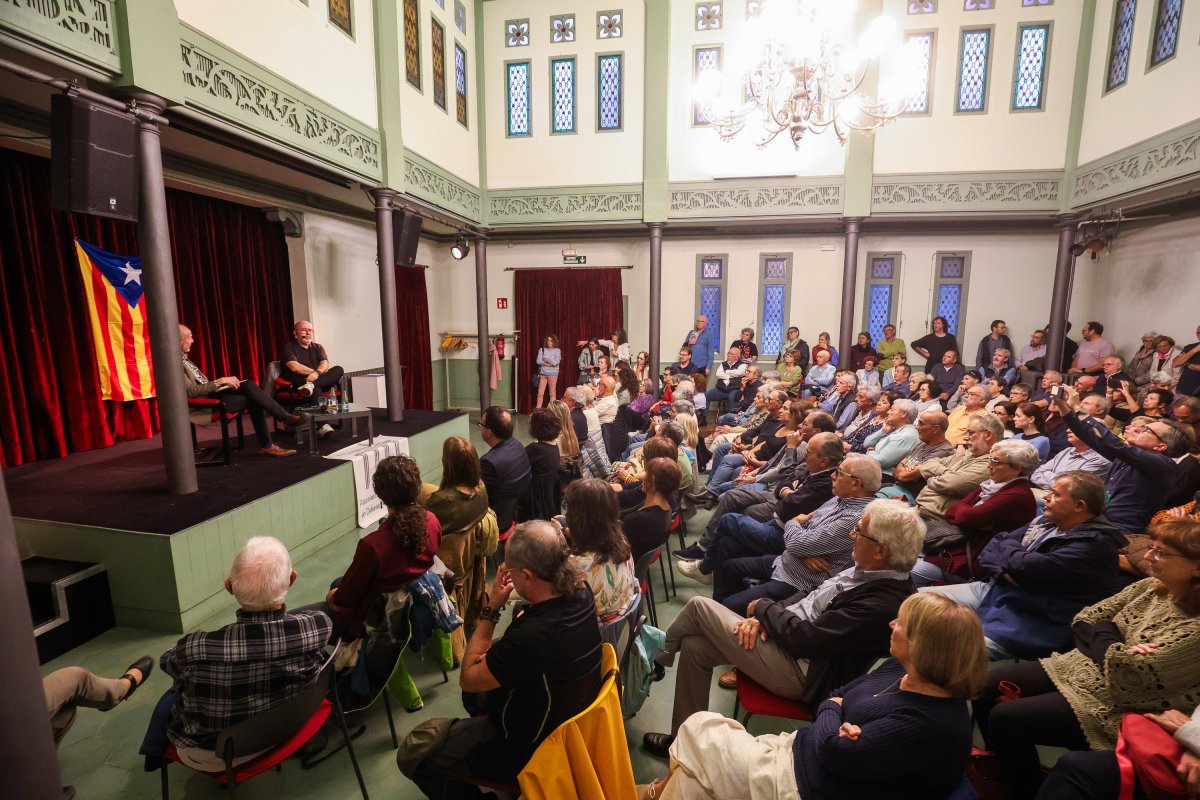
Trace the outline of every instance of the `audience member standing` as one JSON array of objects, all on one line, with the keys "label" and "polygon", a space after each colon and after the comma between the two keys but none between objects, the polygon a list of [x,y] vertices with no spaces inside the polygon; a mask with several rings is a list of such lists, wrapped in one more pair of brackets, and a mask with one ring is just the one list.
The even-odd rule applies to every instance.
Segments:
[{"label": "audience member standing", "polygon": [[931,322],[931,333],[924,336],[912,343],[913,349],[919,354],[927,359],[924,371],[928,374],[938,365],[942,363],[942,357],[948,351],[959,352],[959,346],[955,336],[948,331],[947,319],[941,316],[936,316]]},{"label": "audience member standing", "polygon": [[796,356],[795,365],[803,370],[807,370],[810,360],[810,349],[808,343],[801,338],[797,327],[792,326],[787,329],[786,338],[777,357],[776,362],[777,368],[783,361],[788,352],[794,352]]},{"label": "audience member standing", "polygon": [[587,342],[578,359],[578,384],[582,385],[590,383],[598,376],[601,370],[600,365],[600,360],[603,355],[599,348],[599,341],[591,338]]},{"label": "audience member standing", "polygon": [[560,370],[561,356],[558,337],[554,334],[550,334],[545,339],[542,346],[538,351],[536,359],[539,377],[535,408],[541,408],[543,404],[543,392],[546,391],[546,403],[557,398],[556,387]]},{"label": "audience member standing", "polygon": [[876,366],[880,360],[880,355],[871,344],[869,332],[859,332],[856,344],[851,347],[849,369],[856,371],[863,369],[865,366],[867,357],[874,358]]},{"label": "audience member standing", "polygon": [[812,348],[812,354],[814,361],[818,352],[824,352],[828,353],[828,363],[836,367],[839,362],[839,356],[837,350],[831,345],[829,333],[822,331],[818,337],[818,344]]},{"label": "audience member standing", "polygon": [[686,335],[682,346],[691,348],[690,355],[697,368],[703,370],[706,375],[710,374],[715,351],[719,345],[712,330],[708,328],[708,317],[702,314],[697,316],[694,328]]},{"label": "audience member standing", "polygon": [[1114,355],[1115,350],[1111,342],[1102,338],[1104,327],[1101,323],[1094,321],[1088,321],[1081,330],[1083,341],[1079,344],[1068,372],[1090,374],[1099,374],[1103,369],[1103,362],[1106,357]]},{"label": "audience member standing", "polygon": [[993,365],[993,355],[998,349],[1003,349],[1011,353],[1013,349],[1011,341],[1007,334],[1007,326],[1003,319],[992,320],[990,333],[981,339],[977,349],[975,365],[976,369],[982,370]]},{"label": "audience member standing", "polygon": [[1045,358],[1047,350],[1045,330],[1035,330],[1031,335],[1029,344],[1023,347],[1018,354],[1016,366],[1018,371],[1022,373],[1030,370],[1037,371],[1045,370]]},{"label": "audience member standing", "polygon": [[881,363],[891,363],[894,368],[895,364],[891,359],[897,354],[902,354],[907,360],[907,349],[904,340],[896,337],[897,331],[895,325],[888,323],[883,328],[884,337],[877,342],[875,348],[881,359]]},{"label": "audience member standing", "polygon": [[[1173,367],[1181,370],[1180,376],[1175,391],[1180,394],[1194,396],[1200,396],[1200,340],[1189,346],[1171,363]],[[1197,339],[1200,339],[1200,327],[1197,327],[1196,332]]]}]

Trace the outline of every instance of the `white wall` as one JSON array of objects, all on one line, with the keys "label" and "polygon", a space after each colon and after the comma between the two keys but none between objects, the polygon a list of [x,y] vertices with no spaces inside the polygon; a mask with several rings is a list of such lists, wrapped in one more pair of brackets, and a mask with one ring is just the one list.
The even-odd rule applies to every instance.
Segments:
[{"label": "white wall", "polygon": [[[875,169],[878,174],[969,171],[1062,169],[1064,164],[1080,26],[1080,2],[1059,2],[1049,6],[1025,8],[1017,0],[997,4],[994,10],[964,11],[962,2],[943,0],[936,14],[907,15],[907,0],[884,0],[884,9],[905,31],[937,31],[930,115],[903,117],[875,134]],[[1011,111],[1019,24],[1052,21],[1044,111]],[[986,113],[955,114],[961,27],[994,25],[989,70]],[[881,65],[885,74],[890,62]]]},{"label": "white wall", "polygon": [[1200,48],[1196,45],[1200,32],[1200,2],[1184,3],[1178,50],[1175,57],[1147,72],[1157,3],[1144,0],[1137,5],[1127,83],[1104,95],[1109,48],[1111,41],[1115,0],[1098,0],[1095,21],[1086,104],[1078,160],[1083,164],[1200,118],[1200,92],[1196,91],[1195,78],[1200,68]]},{"label": "white wall", "polygon": [[1200,217],[1191,217],[1121,234],[1108,254],[1093,262],[1086,258],[1077,259],[1074,298],[1070,317],[1077,333],[1084,320],[1095,319],[1105,324],[1105,337],[1115,344],[1120,354],[1127,357],[1139,347],[1141,334],[1150,329],[1173,337],[1182,346],[1196,341],[1195,331],[1200,320]]},{"label": "white wall", "polygon": [[375,49],[371,1],[352,3],[353,39],[328,21],[327,3],[323,0],[312,0],[307,4],[290,0],[173,0],[181,21],[199,30],[246,58],[263,66],[371,127],[379,125],[375,86]]},{"label": "white wall", "polygon": [[[432,0],[420,0],[418,13],[422,87],[419,91],[407,81],[405,67],[403,10],[398,11],[395,35],[399,45],[399,80],[401,88],[401,130],[405,148],[417,153],[443,169],[476,186],[480,186],[477,105],[476,67],[475,4],[467,0],[465,34],[456,27],[454,19],[454,0],[445,0],[445,9]],[[445,68],[446,108],[442,109],[433,102],[434,79],[431,20],[437,19],[445,30]],[[456,112],[454,45],[459,44],[466,52],[467,126],[458,123]],[[400,6],[399,0],[376,0],[380,2],[395,2]]]},{"label": "white wall", "polygon": [[[488,187],[493,189],[634,183],[642,180],[645,18],[643,3],[612,4],[609,0],[496,0],[484,4],[487,70],[487,153]],[[619,131],[597,131],[597,57],[599,53],[623,53],[623,128]],[[550,58],[565,56],[576,57],[576,133],[551,134]],[[506,61],[531,61],[531,136],[507,137]],[[623,9],[623,36],[613,39],[597,38],[597,11]],[[576,36],[575,42],[552,44],[550,17],[574,13]],[[528,46],[507,47],[506,21],[529,18],[531,40]]]}]

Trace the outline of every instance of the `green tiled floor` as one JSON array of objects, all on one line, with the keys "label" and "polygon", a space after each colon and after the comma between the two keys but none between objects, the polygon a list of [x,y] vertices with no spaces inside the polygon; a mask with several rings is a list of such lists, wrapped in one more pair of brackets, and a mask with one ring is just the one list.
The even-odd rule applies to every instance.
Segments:
[{"label": "green tiled floor", "polygon": [[[137,751],[153,706],[170,683],[159,671],[128,701],[107,714],[83,708],[58,753],[64,782],[75,786],[79,797],[88,800],[157,798],[160,794],[159,775],[144,773]],[[238,789],[238,798],[296,797],[349,800],[360,796],[348,758],[342,753],[310,770],[302,770],[297,762],[288,761],[282,771],[263,774]],[[155,658],[176,641],[177,636],[119,627],[45,666],[44,672],[76,663],[102,675],[116,676],[141,655],[152,654]],[[362,717],[369,729],[355,744],[370,795],[376,798],[421,798],[420,791],[397,771],[382,705]],[[636,716],[627,721],[627,733],[636,776],[640,783],[665,773],[666,762],[649,756],[639,748],[643,732],[669,730],[675,671],[669,670],[665,681],[655,685],[649,700]],[[435,663],[408,656],[409,667],[425,699],[425,708],[409,715],[394,704],[398,732],[402,735],[420,721],[439,716],[458,716],[463,714],[456,672],[450,674],[450,684],[443,684]],[[330,581],[341,574],[352,558],[357,536],[348,535],[294,565],[299,576],[289,596],[289,605],[296,606],[321,600]],[[177,766],[171,766],[171,797],[186,800],[226,797],[226,793],[206,777]],[[666,602],[654,572],[660,624],[665,627],[693,594],[709,590],[677,575],[678,596]],[[215,629],[232,621],[235,607],[231,597],[226,609],[200,624],[200,629]],[[714,686],[711,709],[730,714],[734,695]],[[751,728],[756,734],[779,730],[783,722],[766,718],[753,720]],[[697,533],[709,516],[703,511],[689,525]],[[520,419],[518,437],[528,440],[525,418]],[[472,437],[482,452],[487,448],[478,438],[478,428],[472,425]]]}]

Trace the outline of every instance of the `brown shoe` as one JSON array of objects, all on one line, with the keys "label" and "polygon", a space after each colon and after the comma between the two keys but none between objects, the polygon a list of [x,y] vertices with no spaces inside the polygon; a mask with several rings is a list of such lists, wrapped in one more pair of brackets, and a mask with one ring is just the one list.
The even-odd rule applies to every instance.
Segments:
[{"label": "brown shoe", "polygon": [[278,456],[278,457],[294,455],[297,451],[293,449],[286,449],[277,444],[273,444],[269,447],[259,449],[260,454],[270,456]]},{"label": "brown shoe", "polygon": [[294,412],[287,417],[284,421],[285,428],[290,429],[297,427],[306,420],[306,416],[299,412]]},{"label": "brown shoe", "polygon": [[736,668],[733,668],[721,675],[718,681],[720,687],[725,689],[736,690],[737,686],[737,672]]}]

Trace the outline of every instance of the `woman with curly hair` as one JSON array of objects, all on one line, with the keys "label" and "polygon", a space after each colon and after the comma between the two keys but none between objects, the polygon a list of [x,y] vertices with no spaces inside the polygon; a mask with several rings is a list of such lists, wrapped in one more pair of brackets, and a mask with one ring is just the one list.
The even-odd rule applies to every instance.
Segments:
[{"label": "woman with curly hair", "polygon": [[352,562],[344,575],[332,584],[323,608],[334,620],[334,634],[347,641],[365,636],[364,622],[368,612],[379,596],[403,588],[431,567],[440,542],[442,527],[435,515],[417,504],[422,484],[420,471],[414,459],[403,455],[383,459],[376,469],[373,480],[374,490],[388,509],[388,514],[376,530],[359,540]]},{"label": "woman with curly hair", "polygon": [[624,614],[638,592],[630,546],[623,532],[616,495],[608,483],[601,479],[587,479],[575,483],[568,490],[566,496],[566,534],[571,546],[571,561],[583,574],[595,597],[597,615],[602,618],[611,614]]}]

